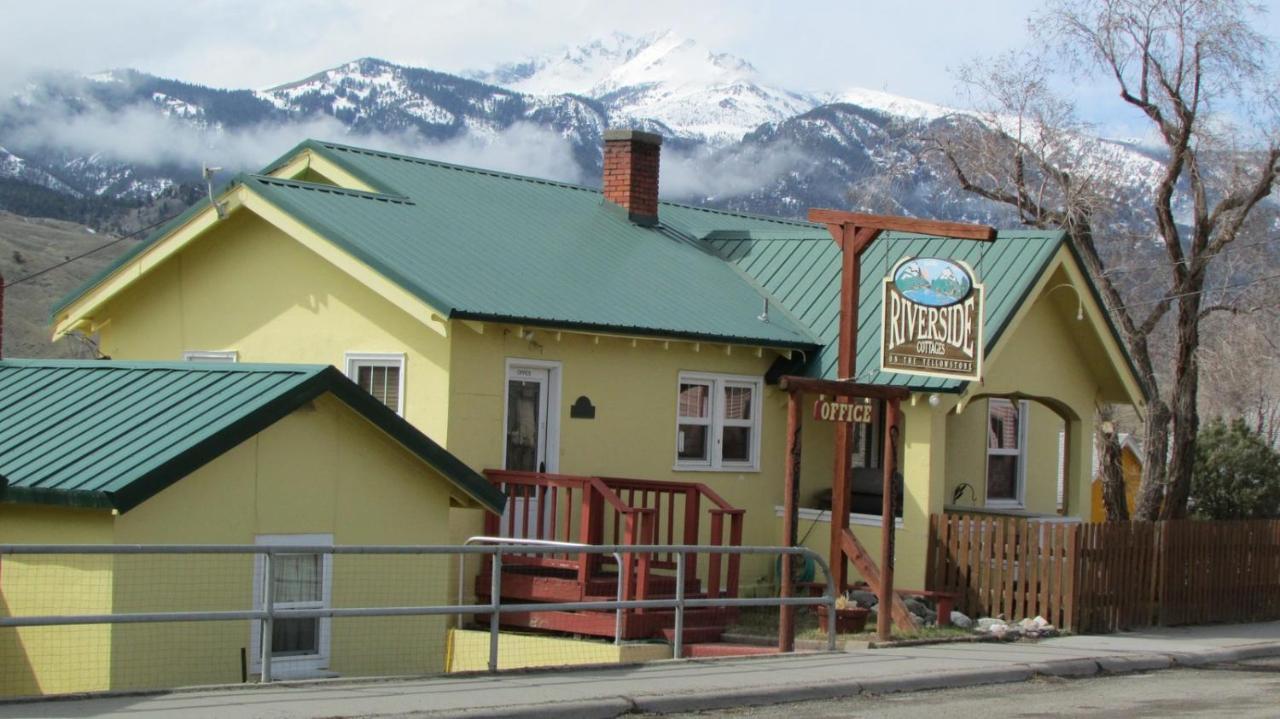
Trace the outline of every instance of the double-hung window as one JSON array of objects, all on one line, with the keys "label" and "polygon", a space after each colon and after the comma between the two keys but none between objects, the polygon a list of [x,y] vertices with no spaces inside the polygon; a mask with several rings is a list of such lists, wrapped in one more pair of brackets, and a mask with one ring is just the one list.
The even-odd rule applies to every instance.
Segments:
[{"label": "double-hung window", "polygon": [[[272,605],[275,610],[329,608],[331,601],[332,569],[332,555],[326,553],[283,552],[271,554]],[[292,618],[274,617],[272,621],[271,652],[273,666],[279,676],[300,676],[315,675],[328,667],[330,653],[330,620],[326,618]],[[300,535],[264,535],[257,537],[256,544],[279,546],[330,546],[334,542],[331,534],[304,534]],[[261,554],[255,559],[254,593],[254,607],[263,607],[266,562]],[[260,670],[261,647],[263,623],[255,620],[251,641],[253,671]]]},{"label": "double-hung window", "polygon": [[988,506],[1023,506],[1025,494],[1027,402],[1015,403],[1005,399],[991,398],[988,405],[987,459],[986,478],[986,502]]},{"label": "double-hung window", "polygon": [[677,400],[676,469],[705,470],[755,470],[758,466],[762,383],[759,378],[686,372],[679,375]]},{"label": "double-hung window", "polygon": [[389,353],[346,353],[347,376],[384,404],[399,414],[403,415],[403,399],[405,358],[403,354]]}]

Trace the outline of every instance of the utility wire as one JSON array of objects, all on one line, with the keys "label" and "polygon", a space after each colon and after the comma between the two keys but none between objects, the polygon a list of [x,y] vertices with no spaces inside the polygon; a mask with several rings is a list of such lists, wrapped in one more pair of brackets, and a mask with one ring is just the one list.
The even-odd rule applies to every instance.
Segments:
[{"label": "utility wire", "polygon": [[78,255],[66,258],[65,260],[15,280],[0,285],[0,289],[5,289],[34,279],[43,275],[89,256],[140,234],[145,233],[174,219],[182,213],[177,213],[134,231],[121,236]]},{"label": "utility wire", "polygon": [[[1268,245],[1280,242],[1280,236],[1263,240],[1248,242],[1232,242],[1214,254],[1213,257],[1228,254],[1235,250]],[[1150,265],[1138,267],[1117,267],[1103,271],[1101,275],[1107,276],[1116,274],[1151,270]],[[1168,263],[1171,266],[1186,264],[1196,258],[1192,257],[1186,257],[1182,259]]]},{"label": "utility wire", "polygon": [[1199,294],[1245,288],[1256,284],[1260,284],[1271,281],[1280,280],[1280,274],[1263,277],[1235,284],[1175,294],[1152,300],[1132,302],[1113,307],[1108,307],[1106,311],[1113,312],[1134,307],[1155,304]]}]

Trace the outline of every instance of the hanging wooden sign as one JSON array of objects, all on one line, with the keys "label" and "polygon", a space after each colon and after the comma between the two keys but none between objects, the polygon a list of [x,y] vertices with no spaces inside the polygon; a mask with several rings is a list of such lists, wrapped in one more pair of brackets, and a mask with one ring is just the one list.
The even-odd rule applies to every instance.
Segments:
[{"label": "hanging wooden sign", "polygon": [[814,420],[841,422],[872,423],[872,405],[866,401],[852,402],[840,402],[833,400],[820,399],[814,402],[813,411]]},{"label": "hanging wooden sign", "polygon": [[982,371],[984,287],[976,282],[973,270],[961,261],[936,258],[906,258],[895,266],[883,283],[881,361],[881,371],[966,380],[980,380]]}]

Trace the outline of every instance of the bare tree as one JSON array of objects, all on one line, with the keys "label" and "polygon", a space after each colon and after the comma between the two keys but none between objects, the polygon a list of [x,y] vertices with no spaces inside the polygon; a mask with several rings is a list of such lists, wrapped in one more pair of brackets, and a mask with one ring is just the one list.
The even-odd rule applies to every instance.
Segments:
[{"label": "bare tree", "polygon": [[[1236,0],[1052,0],[1032,24],[1039,38],[1058,52],[1051,60],[1076,68],[1079,78],[1102,76],[1153,131],[1160,149],[1149,177],[1151,202],[1140,216],[1114,204],[1115,171],[1106,167],[1107,144],[1092,140],[1071,104],[1052,93],[1050,60],[1027,54],[963,71],[961,81],[988,102],[989,111],[978,118],[957,118],[952,129],[934,134],[934,146],[965,191],[1015,209],[1025,224],[1066,230],[1121,330],[1149,401],[1145,418],[1144,474],[1135,513],[1137,519],[1184,517],[1198,429],[1199,349],[1202,323],[1211,313],[1238,308],[1210,282],[1215,262],[1241,235],[1251,214],[1272,192],[1280,172],[1280,136],[1274,78],[1268,74],[1271,45],[1248,22],[1262,8]],[[1115,269],[1105,260],[1125,255],[1115,250],[1155,239],[1165,273],[1148,273],[1159,283],[1150,297],[1139,286],[1117,286]],[[1227,122],[1233,116],[1267,119],[1251,130]],[[1171,338],[1166,349],[1158,334],[1166,321]]]}]

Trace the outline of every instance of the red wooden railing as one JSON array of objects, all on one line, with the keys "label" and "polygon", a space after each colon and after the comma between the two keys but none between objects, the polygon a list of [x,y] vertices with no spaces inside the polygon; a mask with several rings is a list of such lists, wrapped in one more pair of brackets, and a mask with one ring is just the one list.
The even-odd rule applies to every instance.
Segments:
[{"label": "red wooden railing", "polygon": [[[508,510],[501,516],[486,516],[485,534],[508,537],[536,538],[595,545],[608,544],[700,544],[704,499],[710,528],[705,543],[715,546],[741,546],[744,510],[734,508],[715,492],[701,483],[667,482],[611,477],[592,477],[486,469],[485,475],[508,495]],[[648,598],[653,570],[675,571],[675,553],[623,553],[621,570],[626,598]],[[613,564],[613,558],[569,552],[505,557],[505,563],[574,571],[582,584],[601,575],[604,564]],[[729,555],[727,562],[714,552],[708,559],[705,590],[709,597],[736,596],[740,570],[740,555]],[[685,568],[686,586],[694,586],[699,568],[692,561]],[[728,565],[724,578],[721,574],[722,565]]]}]

